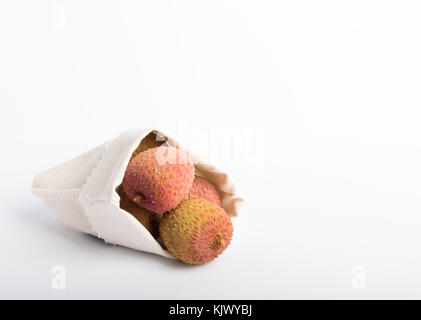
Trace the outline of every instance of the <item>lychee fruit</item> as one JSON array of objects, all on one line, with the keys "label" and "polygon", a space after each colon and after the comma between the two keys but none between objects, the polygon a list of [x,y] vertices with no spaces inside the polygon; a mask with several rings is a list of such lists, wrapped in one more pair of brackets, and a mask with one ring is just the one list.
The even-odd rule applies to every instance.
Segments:
[{"label": "lychee fruit", "polygon": [[166,142],[168,138],[156,131],[151,131],[148,135],[143,138],[140,143],[136,149],[132,154],[131,159],[135,157],[140,153],[148,149],[161,146],[162,145]]},{"label": "lychee fruit", "polygon": [[199,198],[207,200],[217,205],[217,206],[221,206],[221,200],[219,195],[217,191],[213,185],[211,183],[204,179],[199,177],[196,177],[190,190],[189,199],[195,199]]},{"label": "lychee fruit", "polygon": [[187,152],[174,147],[162,146],[145,150],[137,155],[130,161],[125,173],[123,181],[123,188],[129,198],[138,205],[156,213],[162,213],[170,210],[174,208],[183,200],[187,199],[193,182],[195,169],[192,161]]},{"label": "lychee fruit", "polygon": [[204,199],[190,199],[181,202],[179,206],[169,212],[164,214],[159,227],[159,231],[162,242],[168,251],[181,261],[188,264],[201,264],[212,261],[225,250],[230,243],[233,232],[233,228],[230,217],[222,208]]},{"label": "lychee fruit", "polygon": [[144,208],[140,207],[127,197],[127,196],[121,186],[116,190],[120,197],[120,208],[126,211],[135,217],[152,235],[156,240],[159,235],[159,225],[162,218],[162,214],[156,214]]}]

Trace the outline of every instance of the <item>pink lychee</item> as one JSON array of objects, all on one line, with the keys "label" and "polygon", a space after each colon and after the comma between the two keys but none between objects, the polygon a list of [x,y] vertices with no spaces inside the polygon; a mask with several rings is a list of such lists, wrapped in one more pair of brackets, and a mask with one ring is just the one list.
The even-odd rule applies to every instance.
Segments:
[{"label": "pink lychee", "polygon": [[190,190],[189,200],[190,199],[195,199],[199,198],[207,200],[217,205],[217,206],[221,206],[221,200],[217,191],[213,185],[209,182],[206,180],[202,178],[196,177]]},{"label": "pink lychee", "polygon": [[162,213],[170,210],[174,208],[183,200],[187,199],[194,179],[195,168],[187,152],[174,147],[161,146],[149,149],[138,154],[131,160],[126,170],[123,182],[123,187],[128,197],[138,205],[156,213]]}]

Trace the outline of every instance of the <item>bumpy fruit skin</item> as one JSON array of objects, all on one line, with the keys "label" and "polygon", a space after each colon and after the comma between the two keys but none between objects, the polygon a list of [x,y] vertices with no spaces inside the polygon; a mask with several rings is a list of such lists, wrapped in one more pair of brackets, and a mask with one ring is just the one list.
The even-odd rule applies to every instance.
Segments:
[{"label": "bumpy fruit skin", "polygon": [[217,206],[221,206],[221,200],[218,193],[215,188],[211,183],[206,180],[202,178],[196,177],[190,190],[189,200],[190,199],[199,199],[199,198],[207,200],[217,205]]},{"label": "bumpy fruit skin", "polygon": [[233,227],[229,216],[223,209],[208,201],[203,199],[190,199],[184,201],[176,208],[169,212],[164,214],[159,227],[160,236],[164,245],[168,251],[181,261],[188,264],[202,264],[214,260],[217,256],[223,252],[230,243],[233,232]]},{"label": "bumpy fruit skin", "polygon": [[149,149],[140,153],[131,160],[126,170],[123,182],[123,187],[128,197],[138,205],[156,213],[162,213],[170,210],[174,208],[183,200],[187,199],[194,179],[194,166],[190,158],[186,152],[174,147],[161,146]]},{"label": "bumpy fruit skin", "polygon": [[143,138],[139,145],[136,149],[132,154],[131,159],[135,157],[140,153],[148,149],[161,146],[162,145],[167,141],[167,137],[162,136],[161,134],[155,131],[153,131]]},{"label": "bumpy fruit skin", "polygon": [[162,218],[162,214],[156,214],[141,207],[140,207],[128,198],[121,186],[116,190],[120,197],[120,208],[128,212],[136,218],[152,235],[156,240],[159,235],[159,225]]}]

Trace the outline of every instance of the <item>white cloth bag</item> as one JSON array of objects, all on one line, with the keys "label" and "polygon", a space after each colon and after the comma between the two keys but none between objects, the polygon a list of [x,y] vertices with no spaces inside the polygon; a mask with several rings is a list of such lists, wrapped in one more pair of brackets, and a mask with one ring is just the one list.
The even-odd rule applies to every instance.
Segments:
[{"label": "white cloth bag", "polygon": [[[115,244],[138,250],[157,254],[169,258],[174,257],[163,249],[160,245],[144,226],[131,214],[120,208],[120,198],[115,189],[121,184],[127,166],[133,153],[143,138],[153,131],[166,136],[168,145],[184,147],[160,130],[152,129],[134,129],[123,133],[114,139],[105,143],[69,161],[47,170],[37,175],[33,180],[32,192],[43,200],[59,217],[67,225],[78,230],[101,238],[108,243]],[[235,188],[227,173],[204,162],[188,150],[195,165],[197,175],[204,177],[213,183],[221,195],[222,205],[226,212],[232,216],[237,215],[238,204],[243,200],[235,194]]]}]

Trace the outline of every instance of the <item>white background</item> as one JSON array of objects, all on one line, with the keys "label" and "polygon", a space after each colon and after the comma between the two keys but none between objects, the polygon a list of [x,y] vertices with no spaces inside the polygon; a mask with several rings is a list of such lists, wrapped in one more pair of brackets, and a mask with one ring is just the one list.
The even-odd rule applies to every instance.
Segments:
[{"label": "white background", "polygon": [[[1,111],[0,298],[141,298],[146,299],[193,298],[421,298],[421,25],[419,1],[215,1],[10,1],[0,1],[0,103]],[[155,125],[179,128],[198,128],[205,132],[224,132],[254,130],[263,132],[260,170],[248,170],[247,165],[231,164],[231,171],[239,183],[246,201],[235,223],[235,236],[232,244],[221,257],[207,265],[192,267],[157,256],[106,245],[102,241],[69,229],[37,198],[30,193],[32,180],[36,173],[77,155],[129,128]],[[66,267],[66,290],[53,290],[51,283],[54,264]]]}]

